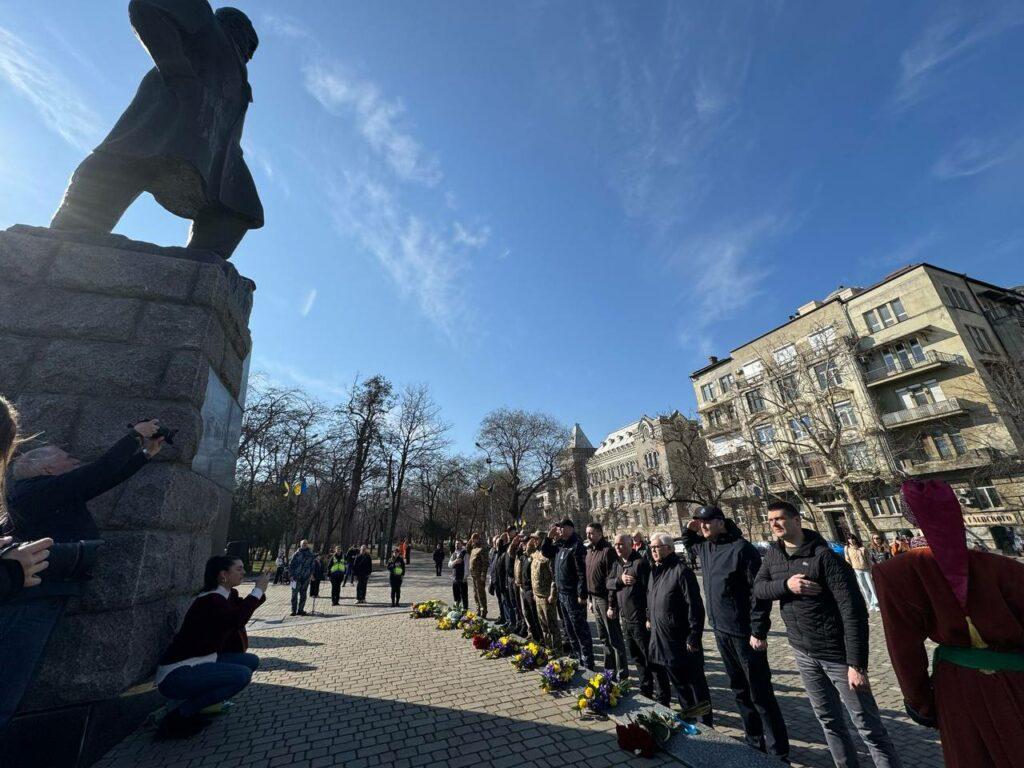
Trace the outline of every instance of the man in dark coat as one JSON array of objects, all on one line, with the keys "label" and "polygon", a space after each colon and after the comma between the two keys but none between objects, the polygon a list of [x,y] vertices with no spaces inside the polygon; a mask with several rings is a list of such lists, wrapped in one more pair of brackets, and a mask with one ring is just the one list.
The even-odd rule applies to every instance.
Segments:
[{"label": "man in dark coat", "polygon": [[342,582],[342,586],[346,586],[350,582],[355,582],[355,576],[352,567],[359,553],[359,549],[354,544],[346,551],[345,556],[347,567]]},{"label": "man in dark coat", "polygon": [[843,712],[845,707],[878,768],[893,768],[902,765],[880,716],[868,679],[868,625],[867,608],[852,569],[816,531],[802,528],[800,513],[791,503],[780,501],[768,505],[768,523],[777,540],[766,552],[754,584],[754,597],[763,600],[778,600],[800,676],[836,766],[857,766],[858,762],[856,746],[847,728]]},{"label": "man in dark coat", "polygon": [[488,576],[488,592],[496,598],[499,608],[499,623],[508,626],[513,622],[513,617],[510,612],[507,594],[507,579],[505,554],[509,543],[509,537],[507,532],[493,538],[493,546],[489,555],[490,561]]},{"label": "man in dark coat", "polygon": [[586,581],[585,548],[576,532],[572,520],[567,518],[550,529],[541,547],[542,554],[552,562],[559,610],[565,631],[574,655],[586,669],[594,669],[595,664],[592,639],[587,619],[586,609],[588,598]]},{"label": "man in dark coat", "polygon": [[743,538],[740,530],[718,507],[706,506],[698,509],[689,529],[684,532],[684,543],[700,560],[708,622],[713,628],[716,642],[744,727],[747,742],[756,749],[767,752],[784,760],[788,759],[789,745],[787,729],[773,689],[767,651],[767,639],[770,626],[771,602],[753,597],[753,586],[761,564],[761,556],[753,545]]},{"label": "man in dark coat", "polygon": [[609,599],[607,583],[609,573],[617,558],[614,550],[609,542],[604,536],[602,523],[595,521],[588,524],[586,531],[587,538],[591,545],[586,555],[587,588],[591,610],[594,614],[600,640],[604,647],[604,668],[606,673],[620,680],[625,680],[629,677],[626,648],[620,623],[614,608],[614,603]]},{"label": "man in dark coat", "polygon": [[444,549],[441,543],[438,543],[433,553],[433,559],[435,566],[436,575],[441,577],[443,565],[445,557]]},{"label": "man in dark coat", "polygon": [[367,545],[362,545],[354,561],[351,569],[356,580],[356,602],[363,605],[366,601],[366,592],[369,578],[373,570],[372,559]]},{"label": "man in dark coat", "polygon": [[[667,534],[656,534],[650,538],[654,564],[647,591],[648,624],[651,632],[648,656],[650,663],[661,670],[674,687],[681,706],[686,709],[711,700],[705,673],[702,643],[705,615],[704,607],[695,575],[675,552],[672,537]],[[667,706],[670,699],[670,691],[663,687],[658,693],[659,702]],[[713,725],[713,717],[710,710],[701,718],[706,725]]]},{"label": "man in dark coat", "polygon": [[148,190],[166,210],[193,221],[188,247],[214,251],[228,259],[248,230],[263,226],[263,210],[240,146],[245,115],[252,96],[246,68],[259,43],[251,21],[238,9],[222,8],[215,13],[207,0],[130,0],[129,15],[132,26],[156,65],[143,79],[136,96],[108,136],[76,170],[50,227],[57,229],[109,233],[134,200]]},{"label": "man in dark coat", "polygon": [[[630,534],[621,534],[616,537],[614,546],[617,556],[608,576],[606,584],[610,608],[619,622],[626,645],[636,668],[641,694],[653,699],[653,679],[654,671],[648,661],[648,648],[650,641],[650,633],[647,627],[647,591],[651,570],[650,562],[638,551],[633,548]],[[670,684],[663,670],[659,669],[659,690],[670,691]]]}]

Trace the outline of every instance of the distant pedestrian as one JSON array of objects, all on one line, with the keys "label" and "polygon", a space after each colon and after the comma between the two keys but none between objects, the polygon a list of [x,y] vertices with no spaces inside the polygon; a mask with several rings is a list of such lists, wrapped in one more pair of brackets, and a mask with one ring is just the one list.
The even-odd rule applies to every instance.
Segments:
[{"label": "distant pedestrian", "polygon": [[287,561],[283,552],[280,551],[276,559],[276,568],[274,580],[275,585],[282,583],[284,580]]},{"label": "distant pedestrian", "polygon": [[754,594],[758,599],[778,600],[800,676],[835,763],[840,768],[858,765],[857,749],[846,725],[843,710],[844,706],[867,747],[877,768],[896,768],[902,764],[879,713],[868,679],[868,619],[866,606],[851,567],[839,557],[816,531],[802,528],[800,512],[790,502],[778,501],[768,505],[768,523],[777,540],[766,552],[754,586]]},{"label": "distant pedestrian", "polygon": [[337,545],[328,565],[328,577],[331,583],[331,601],[333,606],[338,606],[340,601],[340,591],[343,579],[347,573],[348,567],[348,563],[342,547]]},{"label": "distant pedestrian", "polygon": [[868,554],[873,567],[890,559],[892,555],[885,541],[884,537],[879,534],[873,534],[871,538],[871,545],[868,549]]},{"label": "distant pedestrian", "polygon": [[359,554],[355,557],[352,568],[353,575],[356,580],[356,602],[359,604],[365,604],[368,581],[373,569],[372,558],[369,552],[369,547],[364,544],[359,548]]},{"label": "distant pedestrian", "polygon": [[396,547],[386,564],[386,568],[389,573],[389,577],[391,593],[391,603],[392,607],[397,607],[400,602],[402,581],[404,577],[406,567],[406,563],[404,559],[400,554],[400,550]]},{"label": "distant pedestrian", "polygon": [[587,620],[587,609],[588,597],[586,579],[586,552],[571,519],[566,518],[551,528],[544,540],[541,549],[544,556],[553,561],[553,570],[559,608],[565,631],[571,645],[573,654],[585,669],[594,669],[595,663],[592,638]]},{"label": "distant pedestrian", "polygon": [[345,554],[346,561],[348,566],[342,581],[342,586],[346,585],[350,582],[354,582],[355,580],[354,572],[352,567],[359,553],[359,548],[354,545],[351,545]]},{"label": "distant pedestrian", "polygon": [[449,566],[452,572],[452,584],[454,603],[457,606],[461,605],[465,610],[469,610],[467,571],[468,553],[463,542],[459,539],[454,546],[453,552],[449,561]]},{"label": "distant pedestrian", "polygon": [[698,508],[688,530],[684,532],[684,542],[699,560],[703,579],[706,611],[729,683],[737,704],[747,743],[760,751],[769,753],[785,761],[789,752],[788,732],[773,688],[767,650],[767,640],[771,624],[770,620],[771,602],[753,597],[753,587],[762,562],[761,554],[742,534],[735,522],[726,518],[721,509],[713,505]]},{"label": "distant pedestrian", "polygon": [[603,660],[604,670],[607,674],[618,680],[626,680],[629,675],[626,649],[621,627],[615,607],[609,600],[607,582],[610,572],[616,561],[615,551],[604,536],[602,524],[595,521],[588,524],[586,534],[590,547],[585,557],[587,589],[591,611],[594,615],[599,637],[604,648]]},{"label": "distant pedestrian", "polygon": [[[704,658],[702,644],[705,616],[705,611],[698,584],[693,571],[675,551],[672,536],[666,533],[656,533],[650,538],[654,562],[647,593],[648,621],[651,634],[648,653],[649,662],[655,666],[655,675],[661,680],[668,679],[675,690],[680,706],[685,709],[704,704],[710,705],[711,699],[704,669]],[[670,697],[670,691],[662,687],[658,694],[659,701],[667,707]],[[713,714],[710,710],[700,718],[707,726],[713,725]]]},{"label": "distant pedestrian", "polygon": [[442,574],[443,563],[445,558],[444,547],[438,542],[433,553],[433,559],[435,566],[437,576],[440,577]]},{"label": "distant pedestrian", "polygon": [[325,575],[323,563],[320,556],[316,555],[314,559],[313,564],[310,581],[310,588],[309,593],[311,597],[318,598],[320,584]]},{"label": "distant pedestrian", "polygon": [[879,611],[878,600],[875,591],[871,573],[871,567],[872,563],[869,551],[864,547],[860,538],[854,534],[849,534],[844,553],[844,557],[847,563],[853,568],[858,584],[869,610],[874,611]]},{"label": "distant pedestrian", "polygon": [[890,547],[890,552],[892,556],[911,551],[911,532],[905,530],[899,532]]},{"label": "distant pedestrian", "polygon": [[412,543],[411,538],[406,541],[406,548],[404,556],[405,561],[407,565],[411,563],[411,559],[413,547]]},{"label": "distant pedestrian", "polygon": [[291,615],[306,615],[305,608],[307,597],[307,591],[313,570],[313,564],[315,557],[306,540],[302,540],[298,550],[293,554],[289,567],[291,582]]}]

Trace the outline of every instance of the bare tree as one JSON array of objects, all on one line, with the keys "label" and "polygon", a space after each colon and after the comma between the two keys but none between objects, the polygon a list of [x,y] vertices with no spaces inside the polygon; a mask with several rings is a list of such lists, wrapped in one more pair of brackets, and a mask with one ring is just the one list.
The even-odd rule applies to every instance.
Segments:
[{"label": "bare tree", "polygon": [[554,479],[559,473],[560,460],[568,440],[568,429],[546,414],[501,408],[491,412],[485,416],[479,431],[477,446],[487,454],[498,485],[507,491],[506,511],[510,521],[516,523],[523,519],[523,514],[534,494]]}]

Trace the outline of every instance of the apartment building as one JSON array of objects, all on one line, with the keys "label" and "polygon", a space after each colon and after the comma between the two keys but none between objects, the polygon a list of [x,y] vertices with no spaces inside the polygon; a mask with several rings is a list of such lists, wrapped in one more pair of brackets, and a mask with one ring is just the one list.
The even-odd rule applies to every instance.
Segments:
[{"label": "apartment building", "polygon": [[1021,366],[1024,359],[1024,291],[994,285],[926,263],[903,268],[868,288],[841,287],[821,301],[812,301],[799,308],[786,322],[691,374],[711,467],[724,491],[723,503],[738,514],[762,520],[766,500],[788,499],[806,508],[810,522],[834,539],[853,529],[863,534],[875,529],[888,533],[912,527],[903,516],[898,487],[905,478],[941,478],[949,482],[960,497],[970,534],[990,546],[1008,548],[1014,529],[1024,530],[1021,416]]},{"label": "apartment building", "polygon": [[689,520],[684,504],[674,500],[687,484],[687,474],[693,470],[677,448],[681,440],[691,438],[698,425],[676,412],[669,416],[644,417],[610,433],[595,449],[578,424],[574,426],[559,478],[535,498],[535,511],[539,517],[551,518],[560,514],[575,515],[580,521],[597,520],[604,524],[608,537],[617,533],[642,531],[647,534],[660,529],[681,536],[681,520]]}]

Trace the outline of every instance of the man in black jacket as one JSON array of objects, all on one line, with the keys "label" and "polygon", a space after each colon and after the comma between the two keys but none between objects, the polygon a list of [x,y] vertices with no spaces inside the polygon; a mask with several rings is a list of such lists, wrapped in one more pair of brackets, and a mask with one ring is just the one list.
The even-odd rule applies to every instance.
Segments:
[{"label": "man in black jacket", "polygon": [[[675,689],[681,706],[685,709],[711,700],[704,669],[702,642],[705,612],[695,574],[675,552],[672,536],[666,534],[656,534],[650,539],[654,562],[647,593],[648,622],[651,633],[649,645],[649,659],[660,679],[668,678]],[[671,692],[664,686],[658,693],[658,700],[667,707]],[[706,725],[713,726],[713,717],[710,710],[701,718]]]},{"label": "man in black jacket", "polygon": [[595,617],[599,638],[604,647],[604,668],[606,673],[620,680],[626,680],[629,674],[623,633],[616,613],[613,609],[614,603],[609,600],[607,584],[609,573],[617,558],[614,550],[603,534],[603,526],[597,521],[588,524],[586,531],[587,538],[591,545],[586,554],[587,589],[590,601],[590,607]]},{"label": "man in black jacket", "polygon": [[700,560],[707,615],[744,727],[747,742],[756,749],[767,752],[784,760],[788,759],[789,745],[787,729],[773,689],[767,653],[767,639],[770,626],[771,602],[753,597],[753,586],[761,565],[761,556],[753,545],[743,538],[740,530],[718,507],[706,506],[698,509],[689,530],[684,532],[684,543]]},{"label": "man in black jacket", "polygon": [[866,606],[851,566],[834,553],[818,532],[802,528],[800,512],[792,505],[781,501],[768,505],[768,523],[777,539],[765,555],[755,581],[754,594],[757,599],[778,601],[801,678],[836,765],[841,768],[858,765],[856,747],[846,726],[842,709],[846,708],[878,768],[893,768],[902,764],[881,720],[867,674],[868,654],[868,620]]},{"label": "man in black jacket", "polygon": [[[647,591],[651,570],[650,562],[638,551],[634,549],[630,534],[617,535],[614,546],[617,556],[606,582],[609,597],[610,609],[619,621],[623,636],[637,672],[641,694],[653,699],[653,670],[648,661],[648,648],[650,641],[650,633],[647,627]],[[670,691],[669,683],[663,669],[659,669],[659,691]]]},{"label": "man in black jacket", "polygon": [[569,640],[573,653],[584,668],[593,669],[595,665],[592,639],[587,619],[586,607],[588,600],[586,581],[585,549],[575,530],[573,520],[566,518],[551,528],[541,547],[542,554],[553,562],[553,571],[559,609],[566,635]]},{"label": "man in black jacket", "polygon": [[351,571],[356,581],[356,602],[363,605],[366,601],[366,594],[369,578],[373,570],[372,557],[369,550],[369,546],[364,544],[360,547],[359,554],[355,557]]},{"label": "man in black jacket", "polygon": [[510,625],[513,620],[509,607],[507,593],[507,579],[505,554],[509,543],[509,537],[507,532],[493,538],[493,545],[489,556],[490,562],[488,574],[488,593],[496,598],[499,608],[499,623],[506,626]]},{"label": "man in black jacket", "polygon": [[360,552],[358,548],[354,544],[346,551],[345,556],[347,567],[343,577],[341,586],[345,587],[350,581],[355,582],[355,575],[352,568],[353,565]]},{"label": "man in black jacket", "polygon": [[[47,537],[60,544],[99,539],[99,530],[86,503],[127,480],[161,449],[164,438],[156,436],[160,422],[150,420],[134,425],[130,432],[94,462],[85,464],[56,446],[42,446],[24,454],[13,462],[3,533],[23,542]],[[40,585],[0,607],[0,681],[0,730],[15,713],[22,697],[31,684],[51,633],[62,615],[67,599],[82,592],[83,580],[74,579],[44,579]]]}]

